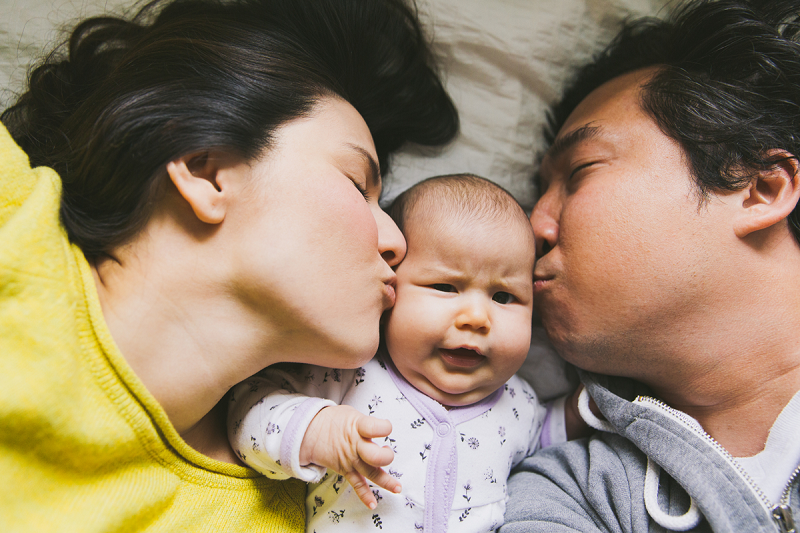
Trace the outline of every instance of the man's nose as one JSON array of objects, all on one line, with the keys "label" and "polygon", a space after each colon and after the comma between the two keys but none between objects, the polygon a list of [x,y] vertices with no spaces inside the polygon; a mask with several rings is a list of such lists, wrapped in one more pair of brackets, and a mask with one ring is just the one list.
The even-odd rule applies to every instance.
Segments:
[{"label": "man's nose", "polygon": [[547,193],[541,197],[534,207],[530,219],[536,242],[536,251],[537,257],[541,257],[547,254],[556,244],[558,240],[560,212],[561,210],[560,201],[555,194]]}]

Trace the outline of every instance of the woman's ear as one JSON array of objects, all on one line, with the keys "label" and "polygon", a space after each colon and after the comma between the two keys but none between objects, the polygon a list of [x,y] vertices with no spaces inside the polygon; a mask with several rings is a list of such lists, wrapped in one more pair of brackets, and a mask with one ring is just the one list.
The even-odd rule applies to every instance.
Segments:
[{"label": "woman's ear", "polygon": [[742,202],[741,209],[735,220],[734,227],[735,234],[741,238],[760,230],[768,228],[786,219],[794,209],[800,199],[800,178],[798,174],[798,161],[797,157],[785,151],[779,150],[772,150],[767,155],[779,160],[774,167],[768,170],[760,172],[752,179],[750,185],[742,191]]},{"label": "woman's ear", "polygon": [[167,173],[183,198],[189,203],[198,219],[207,224],[219,224],[224,220],[226,206],[225,199],[225,193],[218,184],[217,175],[220,170],[215,157],[210,156],[208,152],[200,152],[184,156],[169,162],[166,167]]}]

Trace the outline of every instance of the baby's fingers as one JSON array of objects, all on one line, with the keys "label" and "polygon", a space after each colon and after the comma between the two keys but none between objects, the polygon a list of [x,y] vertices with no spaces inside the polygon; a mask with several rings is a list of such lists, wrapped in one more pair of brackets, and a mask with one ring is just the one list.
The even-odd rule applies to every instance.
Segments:
[{"label": "baby's fingers", "polygon": [[363,441],[358,444],[357,449],[360,459],[356,467],[360,474],[367,478],[377,485],[393,492],[399,493],[401,489],[401,484],[396,479],[385,472],[380,466],[386,466],[392,462],[394,454],[390,448],[386,447],[381,447],[369,441]]},{"label": "baby's fingers", "polygon": [[392,430],[391,422],[385,419],[376,418],[368,416],[362,416],[357,423],[357,428],[360,435],[365,438],[368,439],[384,437],[388,436]]},{"label": "baby's fingers", "polygon": [[394,493],[400,493],[402,488],[400,482],[380,468],[374,467],[364,464],[362,464],[362,468],[359,469],[362,474],[376,485]]},{"label": "baby's fingers", "polygon": [[351,471],[344,474],[345,477],[361,501],[370,509],[375,509],[377,505],[376,499],[364,476],[359,473],[354,471]]},{"label": "baby's fingers", "polygon": [[357,443],[356,448],[356,452],[361,460],[368,465],[376,467],[387,466],[393,461],[394,453],[389,447],[382,447],[370,441],[362,440]]}]

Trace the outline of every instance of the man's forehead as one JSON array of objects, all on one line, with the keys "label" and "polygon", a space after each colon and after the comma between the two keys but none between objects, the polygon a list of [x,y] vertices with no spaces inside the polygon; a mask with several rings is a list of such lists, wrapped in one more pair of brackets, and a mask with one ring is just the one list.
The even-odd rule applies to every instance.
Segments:
[{"label": "man's forehead", "polygon": [[641,110],[640,104],[641,86],[652,76],[641,71],[634,71],[614,78],[596,88],[583,99],[570,114],[561,129],[560,133],[570,131],[577,125],[592,121],[588,117],[624,109],[629,110]]},{"label": "man's forehead", "polygon": [[655,69],[648,68],[627,73],[612,79],[598,87],[582,100],[570,114],[561,128],[553,143],[545,154],[545,159],[555,159],[569,149],[585,141],[613,134],[613,125],[618,122],[623,122],[638,116],[645,116],[641,104],[641,87],[655,74]]}]

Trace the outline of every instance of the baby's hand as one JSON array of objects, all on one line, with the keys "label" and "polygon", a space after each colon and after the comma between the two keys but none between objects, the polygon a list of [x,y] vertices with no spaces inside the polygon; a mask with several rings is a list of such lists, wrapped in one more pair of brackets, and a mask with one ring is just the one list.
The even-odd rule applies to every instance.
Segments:
[{"label": "baby's hand", "polygon": [[389,447],[381,447],[371,441],[372,438],[387,437],[391,432],[391,423],[387,420],[370,417],[362,414],[350,406],[337,405],[324,408],[314,417],[305,434],[300,451],[300,465],[306,465],[311,463],[332,469],[345,477],[364,504],[373,509],[377,506],[377,502],[365,478],[369,479],[377,485],[398,494],[401,489],[400,483],[381,468],[390,464],[395,456]]}]

